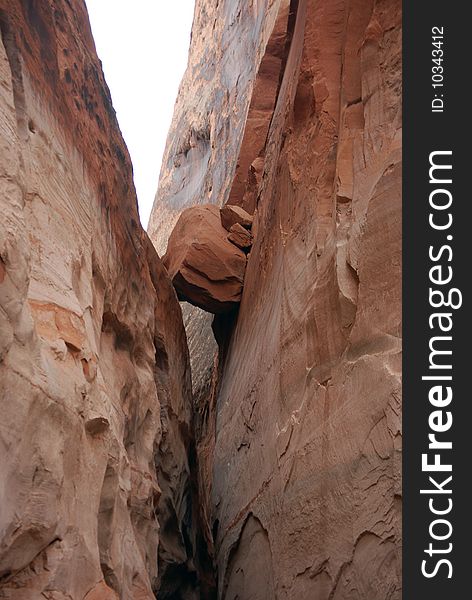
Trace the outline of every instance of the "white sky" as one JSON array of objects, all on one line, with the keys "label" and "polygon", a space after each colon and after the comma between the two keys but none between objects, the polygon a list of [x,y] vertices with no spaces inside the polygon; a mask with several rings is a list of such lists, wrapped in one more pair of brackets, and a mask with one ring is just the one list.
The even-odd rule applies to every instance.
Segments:
[{"label": "white sky", "polygon": [[194,0],[86,0],[98,55],[102,62],[106,80],[110,89],[121,130],[132,159],[141,221],[146,228],[157,187],[162,157],[180,81],[186,68],[194,6]]}]

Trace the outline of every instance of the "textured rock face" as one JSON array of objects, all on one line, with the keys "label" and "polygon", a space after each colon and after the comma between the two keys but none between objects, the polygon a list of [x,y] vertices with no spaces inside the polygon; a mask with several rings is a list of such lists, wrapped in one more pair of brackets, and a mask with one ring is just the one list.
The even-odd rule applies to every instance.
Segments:
[{"label": "textured rock face", "polygon": [[[289,0],[253,2],[248,5],[246,0],[225,0],[217,4],[197,0],[193,28],[189,65],[182,81],[164,155],[159,186],[149,224],[148,232],[158,252],[164,255],[170,234],[181,212],[188,207],[209,202],[222,207],[230,198],[244,197],[243,207],[253,213],[257,186],[262,175],[263,160],[257,155],[263,150],[275,102],[291,26]],[[215,381],[213,372],[217,350],[211,327],[211,316],[190,305],[183,305],[183,312],[190,353],[194,402],[194,415],[198,429],[211,430],[213,424],[207,422],[209,396]],[[244,138],[247,151],[239,153]],[[244,175],[246,168],[251,173],[247,180]],[[242,183],[237,175],[243,172]]]},{"label": "textured rock face", "polygon": [[0,0],[0,398],[2,417],[0,436],[0,598],[30,600],[41,598],[79,600],[154,598],[153,588],[172,589],[174,570],[179,570],[184,597],[194,597],[190,584],[198,564],[194,550],[198,540],[189,458],[192,454],[191,407],[189,361],[180,308],[167,274],[139,223],[129,161],[95,51],[83,2]]},{"label": "textured rock face", "polygon": [[[264,0],[248,4],[246,0],[225,0],[217,3],[206,0],[197,0],[194,20],[189,64],[181,84],[163,162],[155,209],[151,215],[148,232],[160,254],[164,254],[169,236],[182,210],[191,206],[210,203],[222,205],[228,198],[234,176],[235,165],[244,132],[256,74],[266,51],[267,42],[276,25],[279,50],[272,50],[277,55],[284,48],[289,4],[288,0],[271,2]],[[269,88],[278,87],[278,73],[267,77]],[[258,93],[259,102],[265,105],[268,100],[268,93]],[[264,140],[264,131],[260,130],[259,138]],[[272,94],[272,105],[275,97],[275,90]]]},{"label": "textured rock face", "polygon": [[[235,322],[217,318],[213,325],[220,348],[214,361],[195,355],[194,387],[198,380],[196,415],[201,487],[206,490],[203,507],[207,536],[214,544],[220,598],[273,598],[385,600],[401,598],[400,542],[401,470],[401,305],[400,271],[401,261],[401,4],[396,0],[300,0],[288,6],[280,2],[250,3],[223,1],[211,7],[203,0],[197,3],[189,69],[183,82],[170,135],[149,233],[158,245],[164,245],[170,228],[184,205],[210,201],[220,206],[229,200],[254,213],[254,242],[248,260],[240,309]],[[191,351],[209,342],[207,324],[190,311],[186,318]],[[193,140],[186,152],[180,148],[183,139]],[[226,99],[231,98],[232,112],[224,112]],[[229,64],[235,72],[233,78],[224,76]],[[253,135],[255,124],[268,135]]]},{"label": "textured rock face", "polygon": [[226,230],[230,231],[232,226],[239,224],[246,229],[250,229],[252,226],[253,220],[252,216],[239,206],[226,205],[220,209],[221,222],[223,226]]},{"label": "textured rock face", "polygon": [[183,211],[170,237],[167,252],[162,259],[180,299],[185,300],[211,313],[223,313],[233,310],[240,302],[246,265],[246,256],[242,251],[228,240],[228,233],[222,225],[218,208],[212,205],[204,205]]},{"label": "textured rock face", "polygon": [[227,237],[228,240],[240,248],[244,250],[248,250],[252,246],[252,242],[253,238],[251,233],[239,223],[234,223],[229,229],[229,233]]},{"label": "textured rock face", "polygon": [[[139,224],[129,162],[95,52],[83,2],[0,0],[0,387],[2,415],[0,434],[0,599],[78,600],[212,597],[214,581],[205,548],[210,548],[218,576],[218,598],[380,600],[400,598],[400,402],[401,382],[400,273],[401,7],[398,0],[219,0],[197,0],[190,60],[176,107],[150,227],[151,237],[160,252],[183,209],[194,215],[206,213],[213,219],[206,250],[218,243],[217,259],[230,251],[246,269],[239,310],[213,317],[185,304],[183,313],[193,374],[194,414],[191,400],[189,358],[181,311],[170,278]],[[251,247],[247,257],[230,239],[245,234],[233,224],[224,230],[218,209],[228,203],[252,214]],[[167,266],[179,258],[178,244],[195,236],[197,219],[183,219],[185,235],[168,248]],[[201,260],[191,242],[184,253],[201,273],[211,267],[208,251]],[[206,273],[200,290],[207,291],[218,270]]]}]

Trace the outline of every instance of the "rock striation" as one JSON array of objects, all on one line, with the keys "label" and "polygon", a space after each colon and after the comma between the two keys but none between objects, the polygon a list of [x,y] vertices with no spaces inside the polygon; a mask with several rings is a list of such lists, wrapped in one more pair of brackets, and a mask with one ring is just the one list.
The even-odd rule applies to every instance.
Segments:
[{"label": "rock striation", "polygon": [[96,53],[83,0],[0,0],[0,403],[0,598],[8,600],[94,600],[209,599],[399,600],[401,592],[401,5],[400,0],[197,0],[188,68],[180,88],[147,237],[139,222],[130,163]]},{"label": "rock striation", "polygon": [[184,207],[206,203],[239,206],[253,216],[253,243],[248,259],[239,311],[230,318],[218,315],[212,325],[219,348],[210,345],[210,323],[200,314],[188,309],[185,317],[193,370],[197,448],[204,528],[217,567],[219,599],[273,598],[385,600],[401,598],[401,3],[396,0],[300,0],[250,3],[226,0],[210,6],[206,0],[197,0],[188,70],[182,83],[169,136],[149,231],[156,247],[165,247],[170,232]]},{"label": "rock striation", "polygon": [[194,598],[205,577],[197,575],[201,557],[196,490],[192,471],[195,458],[189,359],[180,306],[166,272],[139,221],[130,160],[121,135],[93,43],[84,2],[0,0],[0,400],[2,413],[0,435],[0,598],[15,600],[153,599],[157,590],[166,598],[179,586],[182,598]]}]

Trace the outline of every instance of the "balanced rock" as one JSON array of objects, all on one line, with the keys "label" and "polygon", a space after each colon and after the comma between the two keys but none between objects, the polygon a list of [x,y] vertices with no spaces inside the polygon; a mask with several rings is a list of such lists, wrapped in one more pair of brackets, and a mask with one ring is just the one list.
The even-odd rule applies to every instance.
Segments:
[{"label": "balanced rock", "polygon": [[222,313],[230,311],[240,302],[246,265],[246,256],[243,251],[229,241],[227,232],[222,226],[218,207],[211,205],[201,205],[186,209],[180,216],[170,236],[166,253],[163,260],[180,300],[185,300],[211,313]]},{"label": "balanced rock", "polygon": [[230,231],[232,225],[237,223],[248,230],[252,227],[253,217],[247,212],[242,208],[236,205],[226,205],[220,209],[221,221],[222,225],[226,230]]},{"label": "balanced rock", "polygon": [[227,239],[238,247],[243,250],[247,250],[252,247],[253,238],[252,234],[239,223],[236,223],[231,226],[228,234]]}]

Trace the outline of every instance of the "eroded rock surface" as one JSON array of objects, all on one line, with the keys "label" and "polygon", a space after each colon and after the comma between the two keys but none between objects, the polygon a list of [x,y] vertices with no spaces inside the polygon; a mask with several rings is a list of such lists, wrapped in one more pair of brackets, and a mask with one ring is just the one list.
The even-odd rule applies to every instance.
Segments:
[{"label": "eroded rock surface", "polygon": [[[262,1],[248,6],[246,0],[224,0],[216,4],[203,0],[197,0],[196,4],[188,68],[181,84],[162,164],[159,186],[149,223],[148,232],[159,254],[164,254],[171,231],[183,210],[194,205],[211,203],[221,207],[232,197],[235,205],[243,198],[242,207],[252,215],[254,211],[257,189],[262,176],[264,148],[291,33],[290,0]],[[202,451],[205,455],[212,452],[213,419],[209,418],[208,399],[215,384],[214,370],[217,359],[217,349],[211,327],[211,316],[196,307],[184,303],[183,310],[190,353],[196,427],[200,432]],[[202,489],[207,496],[210,492],[209,477],[203,475],[207,468],[202,464]],[[248,140],[244,152],[239,152],[243,139]],[[246,169],[251,175],[246,179]],[[207,535],[212,537],[208,526]]]},{"label": "eroded rock surface", "polygon": [[232,226],[237,224],[241,226],[246,229],[251,229],[253,221],[253,217],[242,208],[236,205],[226,205],[220,209],[221,223],[226,230],[230,231]]},{"label": "eroded rock surface", "polygon": [[187,209],[182,212],[169,240],[167,251],[162,259],[180,299],[185,300],[211,313],[223,313],[233,310],[240,302],[246,266],[246,256],[242,251],[228,240],[228,233],[222,225],[218,208],[212,205],[205,205]]},{"label": "eroded rock surface", "polygon": [[234,223],[229,229],[229,233],[227,237],[228,240],[240,248],[244,250],[248,250],[252,245],[253,237],[251,233],[239,223]]},{"label": "eroded rock surface", "polygon": [[[396,0],[309,0],[249,3],[224,1],[210,5],[203,0],[197,2],[189,66],[177,103],[150,228],[151,238],[164,247],[169,231],[184,206],[209,201],[222,207],[228,200],[254,214],[253,245],[248,260],[241,303],[236,321],[217,317],[213,323],[220,351],[210,359],[198,361],[197,446],[207,536],[214,545],[220,598],[376,600],[401,598],[401,421],[401,200],[401,4]],[[208,323],[189,311],[186,326],[193,349],[208,343]],[[191,140],[184,152],[181,140]]]},{"label": "eroded rock surface", "polygon": [[[183,313],[193,374],[193,415],[188,351],[180,307],[170,278],[139,224],[129,162],[95,51],[83,2],[0,0],[0,204],[0,387],[3,413],[0,435],[0,598],[66,600],[181,598],[212,598],[217,567],[219,599],[396,600],[401,597],[400,530],[401,482],[400,164],[401,156],[401,6],[398,0],[219,0],[197,0],[190,59],[174,115],[150,227],[151,238],[161,253],[182,210],[205,215],[201,232],[194,217],[184,226],[185,236],[170,243],[166,263],[171,272],[189,271],[186,293],[198,291],[196,304],[215,310],[240,303],[239,310],[213,316],[184,304]],[[220,208],[229,203],[252,215],[252,246],[248,256],[230,241],[220,219]],[[206,231],[203,244],[193,238]]]},{"label": "eroded rock surface", "polygon": [[198,584],[196,499],[191,477],[193,449],[189,359],[181,311],[171,283],[153,247],[139,223],[129,157],[121,136],[93,43],[84,2],[0,0],[0,320],[0,598],[15,600],[153,599],[156,589],[167,590],[175,586],[173,573],[178,570],[183,599],[196,597]]}]

